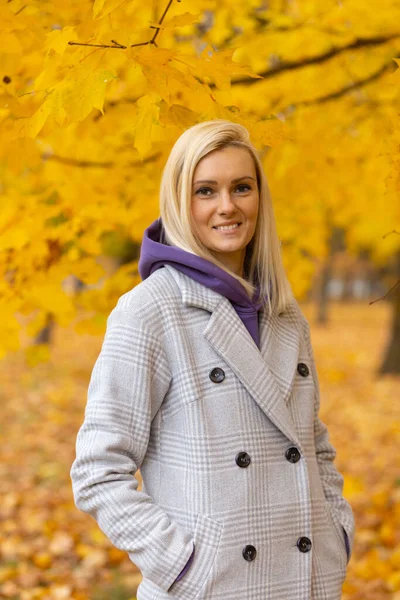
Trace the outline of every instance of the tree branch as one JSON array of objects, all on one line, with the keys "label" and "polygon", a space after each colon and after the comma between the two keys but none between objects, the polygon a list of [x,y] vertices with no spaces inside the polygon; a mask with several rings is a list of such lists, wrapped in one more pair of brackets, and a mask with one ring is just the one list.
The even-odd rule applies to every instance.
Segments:
[{"label": "tree branch", "polygon": [[294,106],[307,106],[315,104],[321,104],[341,97],[353,90],[364,86],[380,77],[385,73],[391,70],[393,66],[393,61],[389,61],[391,62],[385,64],[379,69],[374,73],[370,75],[364,79],[355,81],[348,85],[338,90],[311,100],[306,100],[298,103]]},{"label": "tree branch", "polygon": [[[277,62],[276,65],[263,72],[256,74],[266,79],[270,78],[285,71],[294,70],[310,65],[322,63],[349,50],[357,49],[369,46],[380,45],[385,43],[394,39],[400,38],[400,32],[389,36],[378,36],[371,38],[359,38],[350,44],[346,46],[332,49],[319,55],[303,59],[299,61],[285,61]],[[245,77],[232,80],[232,85],[253,85],[259,81],[259,79]],[[209,88],[216,87],[214,83],[210,83]]]},{"label": "tree branch", "polygon": [[[362,80],[358,80],[334,92],[310,100],[306,100],[294,104],[290,104],[279,111],[280,114],[291,113],[296,108],[300,106],[307,106],[317,104],[321,104],[341,97],[355,89],[365,86],[372,81],[376,80],[383,75],[393,67],[393,60],[385,64],[374,73]],[[104,108],[112,108],[122,103],[134,103],[138,100],[136,98],[125,97],[118,100],[113,100],[106,103]],[[94,117],[94,120],[101,118],[102,114],[100,113]],[[210,88],[213,85],[208,84]]]},{"label": "tree branch", "polygon": [[[45,160],[52,160],[71,166],[83,168],[97,168],[108,169],[117,166],[117,163],[113,161],[93,161],[60,156],[58,155],[45,153],[40,157]],[[154,162],[160,158],[162,154],[161,152],[157,152],[143,160],[130,162],[127,166],[132,167],[139,167],[149,163]]]}]

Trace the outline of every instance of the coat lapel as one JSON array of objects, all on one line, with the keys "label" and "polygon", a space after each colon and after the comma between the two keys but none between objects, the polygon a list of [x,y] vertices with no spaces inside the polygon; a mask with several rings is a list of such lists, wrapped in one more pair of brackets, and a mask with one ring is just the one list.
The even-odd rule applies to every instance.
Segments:
[{"label": "coat lapel", "polygon": [[289,409],[287,405],[293,385],[298,363],[300,340],[300,330],[295,307],[291,304],[286,311],[279,316],[270,316],[265,309],[260,314],[260,350],[258,348],[228,299],[172,268],[173,274],[181,289],[183,303],[187,306],[195,306],[209,311],[211,315],[203,331],[204,337],[234,372],[260,407],[272,422],[295,444],[301,449],[301,444]]},{"label": "coat lapel", "polygon": [[271,421],[294,443],[301,446],[292,417],[286,402],[290,395],[297,366],[299,346],[299,338],[298,329],[284,316],[273,318],[267,316],[263,313],[261,323],[261,346],[259,350],[227,298],[222,298],[219,304],[215,307],[203,332],[204,336],[219,355],[232,369],[251,395]]}]

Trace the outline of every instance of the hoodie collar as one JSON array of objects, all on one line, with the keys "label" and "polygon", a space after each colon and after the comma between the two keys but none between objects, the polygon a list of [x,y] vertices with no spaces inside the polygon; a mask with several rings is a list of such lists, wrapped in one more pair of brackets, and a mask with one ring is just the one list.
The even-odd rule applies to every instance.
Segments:
[{"label": "hoodie collar", "polygon": [[252,301],[249,297],[241,283],[223,269],[206,259],[167,243],[161,216],[145,229],[141,249],[138,267],[140,276],[143,280],[150,276],[154,271],[168,264],[209,288],[226,297],[235,305],[239,307],[241,311],[258,312],[263,305],[262,301]]}]

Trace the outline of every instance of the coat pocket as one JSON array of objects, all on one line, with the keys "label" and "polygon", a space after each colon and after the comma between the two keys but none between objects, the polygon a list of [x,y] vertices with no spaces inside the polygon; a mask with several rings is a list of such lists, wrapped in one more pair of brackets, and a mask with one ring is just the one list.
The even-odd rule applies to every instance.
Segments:
[{"label": "coat pocket", "polygon": [[220,543],[223,526],[223,524],[214,520],[207,516],[198,513],[194,534],[195,553],[191,564],[188,570],[180,580],[173,583],[169,589],[166,597],[173,599],[186,600],[194,600],[199,594],[207,580],[214,562]]},{"label": "coat pocket", "polygon": [[346,570],[348,560],[347,557],[347,553],[346,544],[344,536],[344,532],[341,524],[337,516],[326,499],[325,503],[325,507],[328,518],[334,531],[339,543],[341,550],[341,556],[343,559],[343,568]]}]

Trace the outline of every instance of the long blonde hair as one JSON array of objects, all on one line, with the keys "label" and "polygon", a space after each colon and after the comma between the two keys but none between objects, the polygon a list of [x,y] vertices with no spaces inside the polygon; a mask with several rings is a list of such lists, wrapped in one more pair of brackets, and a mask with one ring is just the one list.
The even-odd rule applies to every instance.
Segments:
[{"label": "long blonde hair", "polygon": [[[270,311],[279,313],[285,311],[288,304],[293,301],[293,293],[284,269],[268,183],[256,148],[252,145],[248,131],[243,125],[222,119],[216,119],[196,124],[184,131],[174,144],[162,173],[160,189],[160,214],[164,228],[167,243],[208,260],[226,271],[242,284],[251,299],[255,295],[257,279],[263,301]],[[259,212],[254,236],[246,248],[245,277],[240,276],[220,262],[202,242],[193,234],[191,207],[193,175],[199,161],[210,152],[223,149],[229,145],[247,149],[253,159],[256,171],[259,195]]]}]

